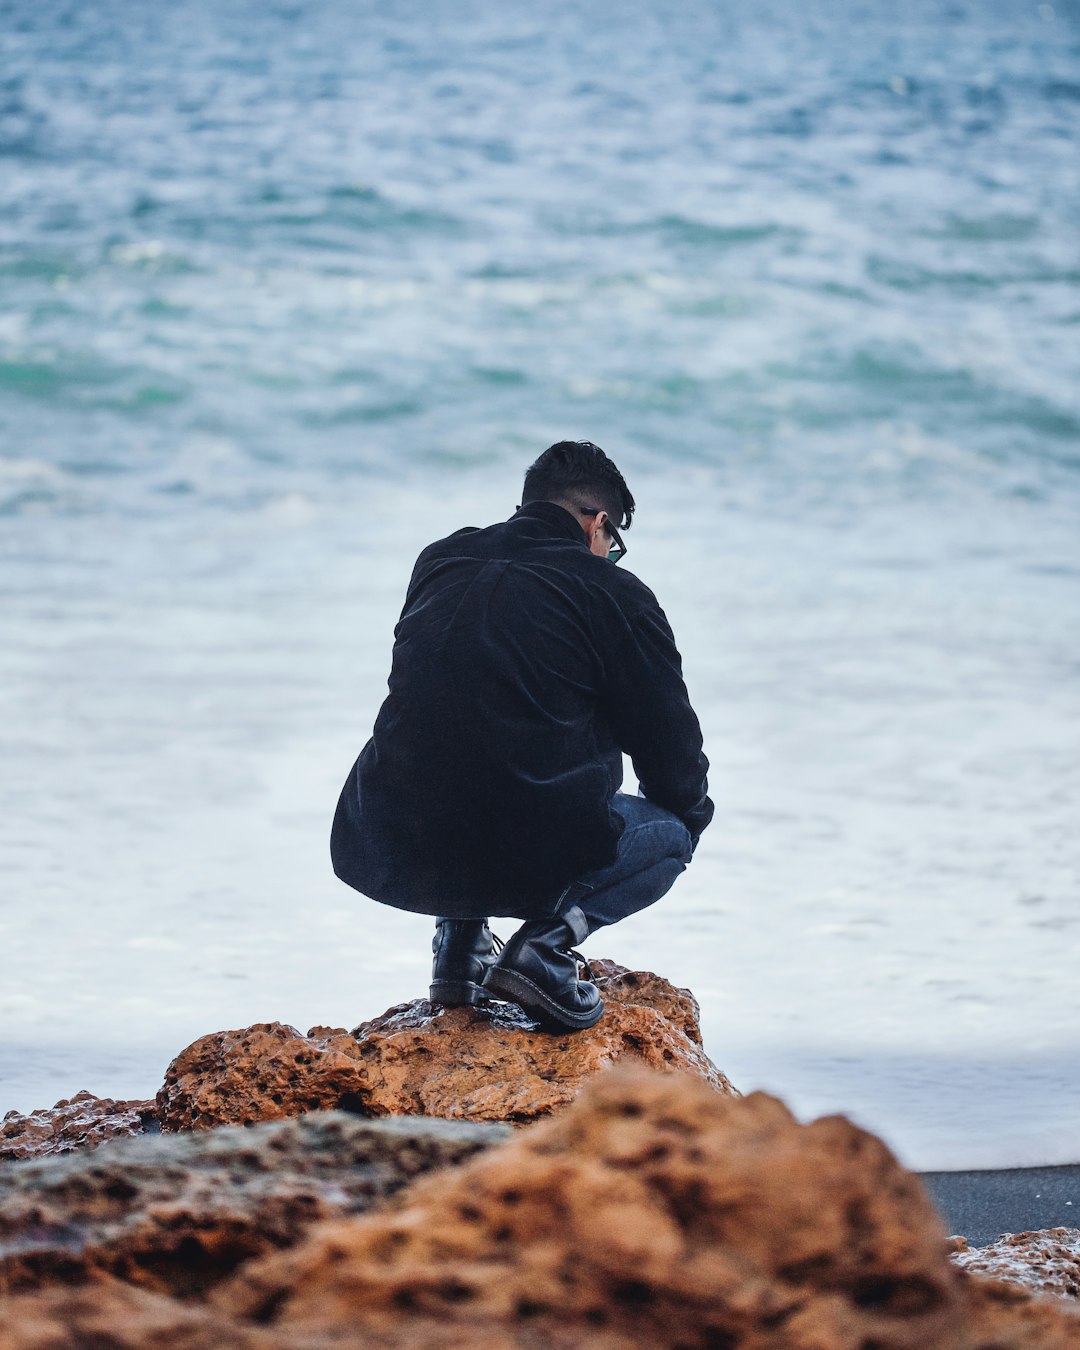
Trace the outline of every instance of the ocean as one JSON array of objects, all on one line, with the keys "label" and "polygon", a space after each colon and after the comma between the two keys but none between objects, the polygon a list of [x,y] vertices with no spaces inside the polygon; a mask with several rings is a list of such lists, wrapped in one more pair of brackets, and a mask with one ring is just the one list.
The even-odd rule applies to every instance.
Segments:
[{"label": "ocean", "polygon": [[429,923],[367,902],[332,877],[327,836],[338,791],[384,695],[393,630],[415,554],[434,537],[511,514],[527,463],[557,438],[591,438],[613,455],[639,502],[626,564],[655,590],[673,623],[710,755],[717,816],[687,874],[659,906],[591,939],[586,952],[657,970],[699,996],[707,1050],[738,1086],[776,1091],[802,1116],[844,1110],[921,1169],[1077,1162],[1080,1091],[1080,7],[1075,0],[910,0],[899,13],[856,0],[545,3],[189,0],[152,8],[118,0],[0,0],[0,1111],[47,1106],[76,1092],[152,1096],[171,1057],[202,1033],[267,1020],[349,1026],[427,991]]}]

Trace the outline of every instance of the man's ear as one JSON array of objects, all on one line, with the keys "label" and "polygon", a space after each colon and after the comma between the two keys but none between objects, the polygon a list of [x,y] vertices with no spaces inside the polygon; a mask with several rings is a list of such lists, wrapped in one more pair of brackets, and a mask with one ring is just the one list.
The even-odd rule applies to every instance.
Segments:
[{"label": "man's ear", "polygon": [[590,550],[595,553],[606,553],[607,549],[602,538],[598,551],[596,541],[609,517],[607,511],[601,510],[594,515],[580,517],[588,542]]}]

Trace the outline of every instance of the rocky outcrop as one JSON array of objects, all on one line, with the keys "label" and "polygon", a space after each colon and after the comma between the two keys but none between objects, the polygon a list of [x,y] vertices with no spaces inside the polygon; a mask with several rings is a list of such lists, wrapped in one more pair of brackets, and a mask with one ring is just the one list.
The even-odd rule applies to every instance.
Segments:
[{"label": "rocky outcrop", "polygon": [[359,1224],[327,1224],[292,1252],[247,1266],[213,1301],[234,1322],[272,1329],[296,1346],[347,1344],[442,1347],[743,1347],[747,1350],[837,1350],[860,1347],[972,1350],[977,1346],[1062,1347],[1080,1334],[1080,1324],[1027,1301],[987,1295],[950,1264],[942,1223],[917,1179],[902,1169],[881,1142],[837,1116],[801,1126],[778,1101],[758,1093],[742,1101],[728,1099],[687,1078],[622,1073],[597,1078],[574,1107],[454,1173],[435,1176],[404,1194],[397,1209]]},{"label": "rocky outcrop", "polygon": [[1015,1284],[1035,1292],[1080,1300],[1080,1228],[1055,1228],[1042,1231],[1004,1235],[995,1242],[982,1248],[968,1249],[965,1244],[954,1256],[955,1263],[968,1271]]},{"label": "rocky outcrop", "polygon": [[[163,1344],[188,1350],[329,1350],[333,1347],[428,1350],[808,1350],[1077,1350],[1080,1322],[1058,1300],[1038,1299],[1014,1285],[983,1281],[951,1264],[943,1226],[917,1178],[904,1171],[881,1142],[838,1116],[801,1126],[779,1101],[758,1093],[744,1099],[727,1096],[689,1075],[649,1074],[624,1068],[596,1077],[567,1110],[526,1130],[503,1131],[503,1142],[459,1165],[424,1175],[370,1214],[337,1216],[302,1231],[298,1242],[282,1250],[279,1236],[222,1279],[185,1288],[159,1267],[149,1283],[138,1272],[155,1269],[149,1250],[132,1263],[102,1264],[77,1288],[55,1283],[0,1300],[0,1344],[7,1350],[83,1350],[92,1344],[123,1350],[155,1350]],[[15,1172],[72,1172],[89,1185],[93,1162],[117,1164],[114,1181],[132,1174],[120,1161],[161,1150],[162,1157],[202,1156],[203,1146],[231,1139],[237,1176],[272,1178],[280,1166],[274,1150],[308,1131],[343,1131],[314,1146],[324,1182],[347,1185],[357,1166],[349,1131],[440,1130],[483,1143],[490,1129],[430,1121],[368,1122],[318,1115],[295,1123],[150,1141],[118,1141],[104,1154],[20,1166]],[[184,1254],[169,1246],[165,1268]]]},{"label": "rocky outcrop", "polygon": [[135,1140],[102,1151],[0,1169],[0,1294],[62,1282],[78,1284],[106,1273],[142,1288],[187,1298],[200,1296],[250,1258],[292,1245],[317,1221],[361,1214],[426,1171],[460,1162],[509,1133],[508,1128],[455,1122],[403,1120],[371,1122],[340,1114],[320,1114],[246,1130],[229,1129],[184,1137]]},{"label": "rocky outcrop", "polygon": [[0,1123],[0,1160],[19,1160],[48,1156],[96,1146],[108,1139],[140,1135],[158,1130],[156,1102],[149,1100],[116,1100],[98,1097],[87,1091],[80,1091],[70,1099],[63,1099],[50,1109],[40,1109],[28,1114],[10,1110]]},{"label": "rocky outcrop", "polygon": [[229,1322],[214,1311],[104,1278],[80,1286],[45,1289],[40,1292],[0,1299],[0,1345],[5,1350],[290,1350],[288,1341],[276,1335]]},{"label": "rocky outcrop", "polygon": [[977,1276],[966,1277],[967,1318],[965,1332],[955,1350],[1076,1350],[1080,1343],[1080,1314],[1056,1300],[1039,1296],[1015,1284],[983,1279]]},{"label": "rocky outcrop", "polygon": [[479,1163],[418,1186],[399,1210],[362,1224],[328,1224],[292,1253],[251,1265],[218,1294],[217,1305],[232,1318],[274,1328],[301,1344],[336,1340],[347,1326],[357,1343],[439,1346],[538,1345],[826,1347],[919,1347],[960,1345],[966,1310],[961,1281],[949,1262],[942,1224],[917,1179],[902,1170],[881,1142],[839,1117],[800,1126],[781,1103],[760,1093],[735,1102],[686,1077],[623,1074],[599,1078],[567,1113],[523,1133]]},{"label": "rocky outcrop", "polygon": [[423,1001],[400,1005],[352,1030],[271,1023],[202,1038],[174,1060],[156,1102],[114,1101],[83,1092],[47,1111],[7,1114],[0,1129],[0,1345],[5,1350],[159,1350],[331,1350],[335,1347],[423,1350],[714,1350],[1077,1350],[1080,1344],[1080,1230],[1013,1235],[979,1251],[949,1242],[925,1191],[877,1139],[837,1116],[801,1126],[779,1101],[759,1093],[743,1099],[703,1052],[695,999],[657,976],[594,962],[608,1011],[597,1027],[570,1036],[543,1032],[512,1004],[452,1010]]},{"label": "rocky outcrop", "polygon": [[[231,1319],[213,1307],[183,1302],[104,1278],[89,1285],[14,1297],[0,1302],[0,1342],[6,1350],[214,1350],[715,1350],[849,1350],[861,1350],[878,1345],[884,1350],[894,1350],[895,1340],[860,1343],[844,1339],[787,1339],[776,1333],[727,1341],[694,1336],[677,1341],[664,1337],[655,1341],[597,1327],[582,1330],[578,1324],[555,1328],[531,1327],[527,1319],[501,1326],[436,1326],[405,1311],[379,1336],[354,1330],[344,1319],[327,1335],[311,1335],[297,1328],[264,1327]],[[1011,1284],[970,1285],[965,1303],[965,1326],[955,1337],[927,1342],[923,1350],[1077,1350],[1078,1321]]]},{"label": "rocky outcrop", "polygon": [[692,994],[651,973],[629,971],[608,961],[592,963],[608,1009],[594,1029],[560,1036],[542,1031],[514,1005],[490,1002],[475,1008],[446,1008],[421,1000],[398,1006],[354,1029],[315,1027],[305,1034],[278,1022],[202,1037],[171,1062],[157,1100],[163,1129],[173,1131],[278,1119],[318,1110],[343,1109],[371,1117],[406,1114],[527,1123],[566,1107],[595,1073],[621,1060],[694,1074],[723,1095],[736,1092],[702,1050],[698,1006]]}]

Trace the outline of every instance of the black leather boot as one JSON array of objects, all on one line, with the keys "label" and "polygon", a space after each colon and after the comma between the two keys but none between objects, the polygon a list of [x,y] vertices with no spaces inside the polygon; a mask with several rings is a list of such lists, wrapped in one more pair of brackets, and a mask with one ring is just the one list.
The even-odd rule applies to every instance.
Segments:
[{"label": "black leather boot", "polygon": [[512,937],[486,975],[485,988],[496,996],[517,1003],[549,1031],[583,1030],[595,1024],[603,1014],[604,1003],[595,985],[578,979],[578,959],[585,963],[586,973],[591,975],[586,962],[570,949],[570,942],[582,942],[590,931],[587,919],[579,907],[575,906],[555,918],[526,922]]},{"label": "black leather boot", "polygon": [[438,917],[432,945],[433,956],[432,979],[429,991],[430,1001],[449,1006],[474,1005],[487,996],[482,985],[484,977],[496,954],[495,940],[485,919],[458,920]]}]

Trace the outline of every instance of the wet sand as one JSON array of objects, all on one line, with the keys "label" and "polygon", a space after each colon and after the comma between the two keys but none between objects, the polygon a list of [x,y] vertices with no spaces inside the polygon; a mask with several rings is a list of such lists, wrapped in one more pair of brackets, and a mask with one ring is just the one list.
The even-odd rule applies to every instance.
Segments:
[{"label": "wet sand", "polygon": [[1080,1164],[1044,1167],[919,1173],[946,1219],[950,1233],[966,1236],[971,1246],[984,1246],[1003,1234],[1063,1227],[1080,1228]]}]

